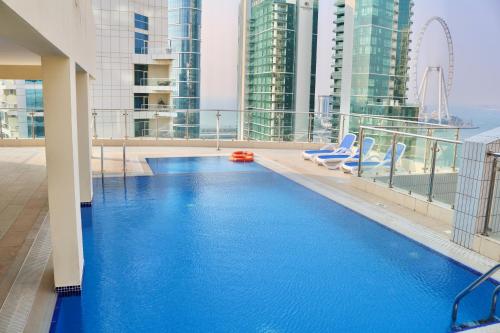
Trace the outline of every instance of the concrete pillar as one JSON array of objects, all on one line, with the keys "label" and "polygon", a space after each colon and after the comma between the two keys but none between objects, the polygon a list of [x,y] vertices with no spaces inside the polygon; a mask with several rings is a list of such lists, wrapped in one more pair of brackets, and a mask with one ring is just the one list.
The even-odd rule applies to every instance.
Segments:
[{"label": "concrete pillar", "polygon": [[[355,4],[355,0],[345,0],[344,19],[344,40],[342,49],[343,57],[342,61],[341,84],[340,113],[350,115],[351,93],[352,71],[352,59],[354,35],[354,24]],[[339,132],[339,135],[344,135],[349,133],[351,116],[344,116],[343,126]],[[338,137],[339,143],[342,139],[342,137]],[[342,124],[338,125],[342,127]]]},{"label": "concrete pillar", "polygon": [[76,91],[77,113],[78,141],[79,181],[80,179],[80,198],[82,205],[90,206],[93,194],[92,189],[92,176],[91,163],[92,145],[90,129],[91,116],[89,88],[89,75],[85,72],[76,72]]},{"label": "concrete pillar", "polygon": [[[463,157],[458,179],[453,226],[452,240],[456,243],[479,252],[496,259],[500,261],[500,251],[497,250],[496,257],[490,255],[485,247],[488,245],[482,234],[485,228],[485,222],[491,175],[493,158],[487,155],[488,151],[500,152],[500,127],[492,130],[482,133],[465,140],[462,149],[462,153]],[[490,225],[494,231],[500,232],[500,222],[497,222],[496,215],[493,215],[492,223]]]},{"label": "concrete pillar", "polygon": [[75,62],[68,58],[55,56],[42,57],[42,73],[44,89],[45,126],[49,208],[54,267],[54,275],[56,291],[63,293],[72,293],[80,291],[83,271],[83,255],[80,204],[80,199],[76,115],[76,95]]},{"label": "concrete pillar", "polygon": [[310,100],[311,96],[311,60],[313,49],[313,13],[314,15],[313,3],[301,0],[296,5],[297,15],[296,33],[297,35],[295,49],[296,60],[295,67],[296,74],[295,83],[295,109],[294,120],[295,140],[300,140],[307,141],[308,137],[309,125]]}]

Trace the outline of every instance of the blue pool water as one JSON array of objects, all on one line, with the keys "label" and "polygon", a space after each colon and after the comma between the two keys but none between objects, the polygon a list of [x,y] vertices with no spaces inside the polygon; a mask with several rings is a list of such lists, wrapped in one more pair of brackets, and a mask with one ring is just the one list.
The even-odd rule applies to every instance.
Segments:
[{"label": "blue pool water", "polygon": [[[198,158],[149,159],[155,176],[96,179],[93,206],[83,210],[83,226],[85,269],[82,296],[60,297],[54,316],[52,332],[358,332],[448,332],[453,297],[478,276],[466,268],[366,218],[255,163],[237,165],[222,158]],[[493,283],[486,283],[463,303],[460,319],[477,319],[486,315]]]}]

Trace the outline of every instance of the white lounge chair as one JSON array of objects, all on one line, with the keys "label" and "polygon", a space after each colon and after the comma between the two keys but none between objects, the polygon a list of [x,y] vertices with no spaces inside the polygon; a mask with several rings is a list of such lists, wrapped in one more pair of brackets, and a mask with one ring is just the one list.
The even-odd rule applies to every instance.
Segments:
[{"label": "white lounge chair", "polygon": [[[357,148],[354,153],[350,154],[341,153],[333,154],[323,154],[315,156],[315,160],[318,165],[322,165],[332,170],[340,168],[341,163],[350,162],[354,162],[359,160],[359,148]],[[363,148],[363,155],[365,158],[368,157],[374,145],[375,141],[372,137],[365,137],[363,141],[362,150]]]},{"label": "white lounge chair", "polygon": [[341,144],[337,146],[334,144],[329,144],[325,146],[318,150],[308,150],[304,151],[302,155],[305,160],[309,160],[313,159],[317,155],[321,154],[338,153],[350,153],[353,145],[356,139],[356,134],[349,133],[343,137]]},{"label": "white lounge chair", "polygon": [[[363,160],[361,163],[362,170],[374,170],[380,168],[390,168],[392,161],[392,147],[389,147],[382,161],[378,161],[369,157],[368,160]],[[353,173],[357,171],[359,167],[360,162],[359,161],[346,162],[341,165],[343,171],[347,173]],[[396,143],[396,149],[395,164],[399,161],[405,152],[406,146],[404,143]]]}]

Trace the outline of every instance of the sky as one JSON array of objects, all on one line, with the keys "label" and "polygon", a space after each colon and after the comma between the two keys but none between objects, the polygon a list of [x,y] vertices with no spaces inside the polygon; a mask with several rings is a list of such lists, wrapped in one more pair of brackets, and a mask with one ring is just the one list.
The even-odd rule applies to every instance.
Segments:
[{"label": "sky", "polygon": [[[433,16],[440,16],[447,22],[453,39],[455,60],[453,88],[449,100],[449,105],[470,106],[500,106],[500,0],[415,0],[412,49],[415,49],[418,33],[427,20]],[[237,109],[237,96],[238,10],[239,0],[203,0],[202,14],[201,109]],[[330,64],[331,56],[334,4],[335,0],[319,0],[317,79],[316,95],[328,95],[330,91]],[[420,76],[427,65],[441,65],[447,68],[447,47],[443,32],[437,24],[433,23],[429,28],[423,39],[419,61],[417,68]],[[410,81],[408,96],[411,100],[414,95],[414,81]],[[414,60],[416,55],[410,54]]]}]

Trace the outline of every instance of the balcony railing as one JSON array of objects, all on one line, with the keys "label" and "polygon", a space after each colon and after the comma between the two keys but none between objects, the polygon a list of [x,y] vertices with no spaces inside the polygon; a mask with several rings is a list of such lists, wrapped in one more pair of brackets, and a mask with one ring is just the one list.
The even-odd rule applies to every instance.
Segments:
[{"label": "balcony railing", "polygon": [[139,81],[139,85],[142,86],[154,86],[167,87],[171,87],[175,85],[175,80],[170,78],[141,78]]},{"label": "balcony railing", "polygon": [[150,53],[153,60],[169,60],[173,59],[173,57],[172,48],[168,47],[163,47],[165,48],[149,48],[149,53]]}]

